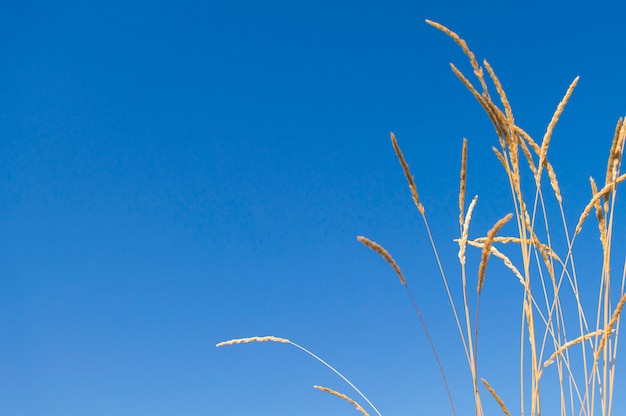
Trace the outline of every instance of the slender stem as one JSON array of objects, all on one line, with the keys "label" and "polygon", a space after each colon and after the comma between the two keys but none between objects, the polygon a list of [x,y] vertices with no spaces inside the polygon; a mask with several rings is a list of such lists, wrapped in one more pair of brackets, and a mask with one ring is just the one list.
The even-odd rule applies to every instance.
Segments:
[{"label": "slender stem", "polygon": [[426,336],[434,355],[442,377],[444,383],[451,407],[453,415],[457,416],[456,415],[455,407],[454,406],[452,397],[442,365],[438,356],[437,352],[424,320],[415,300],[407,284],[405,284],[406,289],[412,302],[414,308],[417,314],[423,328]]}]

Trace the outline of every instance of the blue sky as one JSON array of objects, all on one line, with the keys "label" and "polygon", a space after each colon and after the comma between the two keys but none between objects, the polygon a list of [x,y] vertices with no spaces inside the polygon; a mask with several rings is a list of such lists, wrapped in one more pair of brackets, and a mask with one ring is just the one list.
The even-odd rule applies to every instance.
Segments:
[{"label": "blue sky", "polygon": [[[500,166],[489,148],[498,142],[485,114],[448,68],[451,61],[470,74],[465,57],[449,38],[423,22],[427,18],[443,23],[463,36],[480,59],[487,57],[504,84],[519,124],[535,137],[541,137],[559,100],[576,74],[581,81],[556,130],[550,152],[566,202],[566,214],[574,223],[589,197],[588,176],[602,177],[615,123],[626,112],[622,4],[502,2],[316,2],[261,1],[181,2],[24,2],[2,7],[0,22],[0,413],[4,415],[131,415],[356,414],[347,404],[310,388],[318,383],[355,396],[337,377],[293,347],[262,344],[215,349],[216,342],[243,336],[274,335],[289,338],[321,355],[359,386],[385,415],[448,414],[449,408],[435,363],[406,293],[387,264],[356,241],[363,234],[385,245],[403,268],[440,352],[458,407],[472,413],[470,379],[426,234],[388,139],[393,130],[412,168],[435,237],[450,273],[456,277],[457,193],[461,140],[468,137],[468,195],[480,194],[475,216],[476,235],[511,210]],[[517,360],[521,292],[511,276],[494,274],[482,300],[483,375],[499,387],[504,399],[517,411]],[[598,256],[594,226],[580,241],[592,260]],[[616,235],[626,235],[624,216],[615,225]],[[616,243],[617,269],[626,250]]]}]

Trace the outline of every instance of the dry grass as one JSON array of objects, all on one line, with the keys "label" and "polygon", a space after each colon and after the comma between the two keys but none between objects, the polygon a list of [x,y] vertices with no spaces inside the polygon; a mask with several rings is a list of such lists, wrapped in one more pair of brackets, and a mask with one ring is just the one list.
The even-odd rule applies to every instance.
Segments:
[{"label": "dry grass", "polygon": [[369,416],[369,415],[361,405],[346,395],[338,392],[330,388],[325,387],[316,385],[312,387],[322,391],[326,392],[334,396],[346,401],[354,406],[360,412],[365,416]]},{"label": "dry grass", "polygon": [[252,337],[236,339],[231,340],[218,343],[216,346],[217,347],[240,344],[242,343],[263,342],[275,342],[292,344],[288,339],[271,336],[264,336],[260,337],[256,336],[257,337]]},{"label": "dry grass", "polygon": [[381,245],[362,236],[358,236],[357,239],[366,246],[376,252],[384,258],[393,268],[396,273],[399,277],[401,284],[406,285],[406,280],[399,267],[393,258],[386,249],[384,249]]},{"label": "dry grass", "polygon": [[481,379],[481,380],[489,392],[499,405],[500,405],[501,409],[506,416],[511,416],[511,415],[508,409],[503,401],[500,397],[485,379]]},{"label": "dry grass", "polygon": [[[520,331],[519,414],[537,416],[542,414],[581,415],[612,415],[620,318],[626,301],[626,260],[618,286],[612,274],[612,248],[615,213],[624,215],[624,209],[616,211],[617,185],[626,180],[626,173],[620,172],[626,139],[626,120],[619,119],[611,143],[603,184],[591,179],[591,196],[573,229],[564,214],[563,200],[555,169],[549,161],[549,148],[557,124],[580,79],[574,79],[559,102],[540,143],[536,141],[524,130],[515,124],[512,107],[501,83],[491,65],[485,60],[482,67],[466,42],[451,30],[427,19],[428,24],[440,30],[458,44],[468,58],[479,88],[452,63],[450,68],[480,104],[493,124],[500,147],[492,147],[509,182],[513,212],[498,220],[485,236],[470,237],[470,222],[478,200],[475,196],[466,210],[467,171],[467,140],[463,139],[459,192],[459,261],[461,293],[453,294],[429,226],[425,208],[418,196],[416,183],[395,136],[391,134],[392,145],[408,183],[411,197],[423,221],[441,276],[469,368],[476,416],[484,415],[481,392],[485,387],[505,415],[511,415],[505,401],[485,379],[478,376],[478,329],[481,295],[488,260],[491,255],[502,261],[520,283],[522,325]],[[581,292],[574,254],[574,243],[593,209],[596,218],[603,262],[599,266],[598,293]],[[432,349],[450,400],[452,415],[456,413],[444,371],[422,315],[396,260],[381,245],[359,235],[358,240],[381,256],[393,269],[406,289]],[[380,415],[380,413],[360,391],[339,372],[308,350],[286,339],[267,336],[245,338],[222,342],[218,346],[267,341],[290,344],[308,353],[341,377]],[[477,271],[467,271],[468,246],[480,249],[480,263]],[[550,213],[543,187],[545,173],[557,206],[556,215]],[[558,397],[542,401],[542,385],[548,381],[557,383]],[[360,413],[368,414],[359,404],[345,395],[329,388],[314,386],[353,404]],[[554,246],[552,237],[559,228],[559,240],[565,241],[564,247]],[[493,85],[500,104],[493,103],[488,83]],[[533,186],[533,197],[525,199],[523,191]],[[470,297],[470,281],[476,281],[476,293]],[[531,173],[532,183],[523,182],[529,176],[522,173],[526,168]],[[582,307],[595,302],[595,311]],[[500,231],[505,231],[508,235],[496,236]],[[553,226],[554,218],[559,218],[557,226]],[[511,219],[514,226],[505,226]],[[509,387],[516,380],[507,380]],[[552,377],[544,379],[548,371]]]},{"label": "dry grass", "polygon": [[[286,344],[289,344],[299,349],[315,359],[336,374],[359,394],[378,415],[382,416],[375,406],[371,403],[369,399],[341,373],[321,358],[307,349],[287,339],[273,336],[256,336],[254,337],[250,337],[234,339],[216,344],[216,347],[258,342],[274,342]],[[363,409],[358,403],[339,393],[335,394],[335,391],[327,388],[321,388],[321,389],[336,395],[341,398],[346,399],[357,407],[357,409]],[[314,386],[315,388],[319,388],[318,386]]]},{"label": "dry grass", "polygon": [[477,291],[480,295],[484,280],[487,262],[491,253],[491,249],[496,236],[496,233],[514,216],[510,213],[503,218],[497,221],[495,225],[488,232],[482,249],[481,258],[478,271],[478,278]]}]

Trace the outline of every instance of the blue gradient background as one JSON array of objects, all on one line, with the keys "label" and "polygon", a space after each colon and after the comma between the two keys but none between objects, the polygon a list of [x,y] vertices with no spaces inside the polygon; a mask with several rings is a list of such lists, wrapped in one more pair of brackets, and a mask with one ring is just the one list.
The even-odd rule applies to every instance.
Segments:
[{"label": "blue gradient background", "polygon": [[[480,194],[471,235],[480,235],[511,209],[504,175],[489,147],[498,142],[487,116],[448,68],[450,60],[471,75],[465,56],[449,38],[423,22],[427,18],[443,23],[463,36],[480,59],[487,57],[505,86],[518,123],[536,138],[541,137],[559,100],[576,74],[582,79],[556,130],[549,155],[559,177],[571,227],[589,198],[588,176],[603,177],[615,122],[625,111],[623,3],[475,2],[318,2],[262,1],[180,2],[27,2],[3,6],[0,15],[0,415],[132,415],[357,414],[346,403],[310,388],[317,383],[357,396],[331,372],[295,348],[274,343],[215,348],[217,342],[238,337],[269,334],[289,338],[321,355],[359,386],[385,415],[450,414],[437,366],[403,287],[387,264],[356,241],[356,235],[367,235],[391,251],[405,273],[439,350],[460,415],[473,413],[470,376],[428,240],[389,141],[389,131],[395,131],[413,172],[450,280],[459,289],[455,239],[458,232],[457,186],[462,137],[469,138],[468,195]],[[517,414],[521,290],[515,279],[493,260],[488,270],[481,312],[481,372]],[[577,259],[583,285],[595,290],[599,270],[596,226],[587,226],[579,244],[583,253]],[[624,214],[615,225],[615,274],[624,258]],[[626,403],[618,396],[615,413],[625,412]],[[626,380],[618,375],[616,390],[623,390]],[[497,409],[485,391],[486,409]]]}]

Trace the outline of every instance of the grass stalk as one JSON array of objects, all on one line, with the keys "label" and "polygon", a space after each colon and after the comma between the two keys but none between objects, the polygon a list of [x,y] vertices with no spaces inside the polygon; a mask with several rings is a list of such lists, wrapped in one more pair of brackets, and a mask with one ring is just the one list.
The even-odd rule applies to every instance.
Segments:
[{"label": "grass stalk", "polygon": [[[433,252],[468,365],[476,416],[484,416],[480,382],[496,401],[505,415],[511,414],[504,401],[479,373],[478,362],[479,336],[479,317],[488,260],[493,256],[500,260],[520,283],[519,289],[522,300],[520,312],[519,374],[520,415],[540,416],[547,402],[555,402],[561,415],[612,416],[620,322],[626,299],[626,260],[623,267],[621,286],[617,289],[611,285],[613,231],[615,216],[624,212],[616,210],[617,186],[626,180],[626,174],[620,171],[626,140],[626,118],[618,119],[612,139],[603,183],[590,178],[591,196],[573,228],[568,224],[556,169],[549,160],[549,146],[555,135],[556,126],[579,81],[579,76],[572,81],[551,118],[540,143],[515,123],[512,106],[503,86],[491,65],[485,60],[480,64],[465,40],[444,25],[428,20],[428,24],[440,30],[457,44],[468,59],[475,78],[473,82],[451,62],[452,71],[485,111],[495,130],[499,146],[492,148],[508,180],[512,212],[499,220],[484,236],[470,237],[469,226],[479,197],[474,197],[466,209],[467,179],[467,139],[463,139],[459,180],[459,238],[454,240],[458,245],[461,293],[453,293],[427,218],[425,206],[418,195],[416,182],[394,134],[390,133],[392,146],[408,183],[411,198],[421,217]],[[590,302],[587,287],[582,291],[574,255],[574,244],[590,216],[596,219],[602,257],[594,311],[582,307]],[[379,244],[363,236],[357,236],[360,242],[381,256],[391,266],[405,288],[434,354],[449,398],[452,414],[457,414],[440,357],[405,277],[392,255]],[[307,353],[330,369],[355,390],[379,416],[380,412],[348,379],[312,352],[284,338],[267,336],[235,339],[216,345],[221,346],[252,342],[271,342],[288,343]],[[480,249],[480,262],[475,275],[466,269],[467,257],[472,248]],[[542,386],[549,378],[543,378],[548,372],[557,383],[558,397],[542,396]],[[326,387],[314,387],[351,403],[363,414],[368,413],[348,396]],[[515,235],[497,235],[510,220],[516,225]],[[488,80],[495,88],[500,104],[494,103],[488,89]],[[476,293],[467,290],[474,275],[476,279]],[[558,209],[554,215],[548,198],[556,199]],[[456,302],[460,295],[463,308],[457,309]],[[547,180],[552,193],[541,186]],[[555,228],[553,216],[561,224]],[[552,238],[555,232],[562,233],[559,238]],[[565,306],[573,304],[571,313]]]}]

